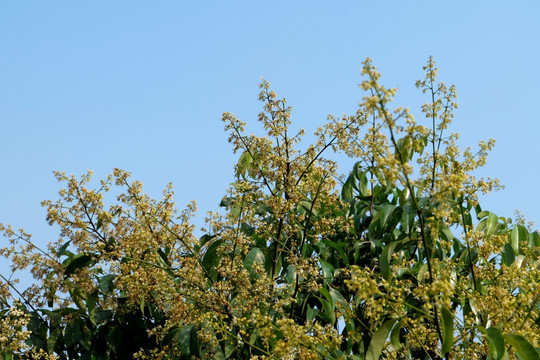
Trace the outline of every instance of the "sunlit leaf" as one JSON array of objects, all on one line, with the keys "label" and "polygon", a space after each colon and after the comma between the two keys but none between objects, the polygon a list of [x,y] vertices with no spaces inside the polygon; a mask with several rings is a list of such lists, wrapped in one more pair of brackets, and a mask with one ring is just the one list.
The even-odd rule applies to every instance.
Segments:
[{"label": "sunlit leaf", "polygon": [[366,360],[379,360],[385,345],[387,339],[388,339],[390,332],[396,321],[395,319],[388,320],[376,331],[371,339],[366,356]]},{"label": "sunlit leaf", "polygon": [[540,356],[536,350],[526,339],[521,336],[514,334],[505,334],[504,337],[508,343],[512,346],[520,358],[522,360],[540,360]]}]

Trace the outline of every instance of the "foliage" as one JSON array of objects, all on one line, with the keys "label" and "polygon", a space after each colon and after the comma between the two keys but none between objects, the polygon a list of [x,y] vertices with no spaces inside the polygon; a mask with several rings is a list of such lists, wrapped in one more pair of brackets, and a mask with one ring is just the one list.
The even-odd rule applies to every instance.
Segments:
[{"label": "foliage", "polygon": [[[45,201],[49,224],[59,226],[61,238],[44,250],[37,247],[26,233],[1,225],[11,245],[1,250],[12,262],[13,271],[29,268],[37,284],[20,293],[11,279],[4,276],[0,296],[1,327],[0,350],[3,359],[177,359],[510,359],[539,359],[540,350],[540,235],[526,226],[520,216],[516,223],[479,207],[478,196],[500,187],[496,179],[477,179],[471,174],[484,164],[494,141],[481,142],[477,151],[457,148],[457,134],[447,132],[457,105],[455,87],[436,82],[437,70],[431,57],[424,69],[427,75],[415,85],[430,97],[422,110],[430,126],[418,125],[407,109],[390,107],[396,91],[380,85],[378,73],[368,58],[364,63],[362,89],[366,93],[355,115],[334,117],[316,131],[317,142],[301,149],[302,130],[291,134],[291,109],[263,80],[259,97],[264,106],[259,118],[267,134],[261,137],[244,133],[245,124],[230,113],[222,115],[235,152],[241,153],[235,169],[236,179],[221,202],[224,212],[208,214],[204,236],[197,238],[190,220],[195,210],[194,202],[181,212],[174,207],[172,187],[167,187],[159,201],[144,195],[141,184],[119,169],[92,189],[90,173],[78,179],[58,172],[55,177],[65,185],[57,202]],[[358,161],[339,185],[336,163],[322,156],[328,151],[343,152]]]}]

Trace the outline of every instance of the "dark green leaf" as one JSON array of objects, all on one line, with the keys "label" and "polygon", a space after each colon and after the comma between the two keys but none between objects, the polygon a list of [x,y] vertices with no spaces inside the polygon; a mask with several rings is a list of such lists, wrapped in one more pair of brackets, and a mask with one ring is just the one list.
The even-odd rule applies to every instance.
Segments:
[{"label": "dark green leaf", "polygon": [[68,276],[72,274],[78,269],[83,268],[90,264],[92,262],[92,258],[90,255],[82,254],[78,254],[70,258],[63,262],[64,270],[64,276]]},{"label": "dark green leaf", "polygon": [[99,287],[100,291],[104,294],[107,294],[113,290],[113,282],[116,276],[117,275],[111,274],[109,274],[104,276],[99,279]]},{"label": "dark green leaf", "polygon": [[345,299],[342,294],[338,291],[331,287],[329,287],[328,292],[331,298],[334,305],[334,306],[347,307],[347,303]]},{"label": "dark green leaf", "polygon": [[324,312],[319,312],[317,315],[322,319],[333,325],[335,324],[336,319],[334,311],[334,307],[332,303],[329,301],[323,299],[319,299],[322,305]]},{"label": "dark green leaf", "polygon": [[337,242],[332,241],[327,239],[322,239],[322,242],[337,250],[343,261],[346,265],[349,265],[349,261],[347,256],[346,256],[344,251],[341,245]]},{"label": "dark green leaf", "polygon": [[161,342],[161,345],[164,346],[170,345],[172,341],[178,334],[180,329],[179,327],[175,325],[170,328],[167,333],[163,338]]},{"label": "dark green leaf", "polygon": [[453,327],[453,322],[454,318],[452,313],[450,311],[446,306],[442,305],[441,308],[441,314],[442,336],[442,347],[441,351],[443,355],[450,351],[453,345],[454,340]]},{"label": "dark green leaf", "polygon": [[233,353],[236,347],[236,340],[234,339],[228,338],[224,340],[222,344],[223,346],[223,350],[225,359],[229,358]]},{"label": "dark green leaf", "polygon": [[536,231],[535,231],[528,236],[530,236],[529,243],[529,247],[540,247],[540,234]]},{"label": "dark green leaf", "polygon": [[360,172],[359,174],[358,172],[358,176],[359,184],[358,182],[359,191],[362,196],[367,197],[371,195],[370,192],[369,190],[368,192],[368,180],[366,175],[364,172]]},{"label": "dark green leaf", "polygon": [[186,325],[179,330],[178,335],[178,341],[179,349],[181,352],[181,358],[186,360],[191,358],[192,356],[199,357],[199,345],[196,326],[192,325]]},{"label": "dark green leaf", "polygon": [[391,276],[390,270],[390,265],[393,253],[395,248],[401,241],[394,241],[384,247],[380,260],[380,267],[382,275],[387,279]]},{"label": "dark green leaf", "polygon": [[222,241],[220,240],[216,240],[208,247],[206,252],[203,257],[202,261],[202,265],[206,272],[212,276],[215,281],[215,271],[214,267],[219,263],[219,257],[217,253],[217,248],[221,245]]},{"label": "dark green leaf", "polygon": [[71,240],[63,244],[56,252],[56,253],[58,257],[62,256],[71,242]]}]

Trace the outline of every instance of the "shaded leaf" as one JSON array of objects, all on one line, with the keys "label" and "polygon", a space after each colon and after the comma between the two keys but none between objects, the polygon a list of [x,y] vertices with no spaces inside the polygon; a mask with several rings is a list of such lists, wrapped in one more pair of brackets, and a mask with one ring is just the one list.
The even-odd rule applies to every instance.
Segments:
[{"label": "shaded leaf", "polygon": [[72,274],[78,269],[86,267],[86,266],[92,262],[92,258],[90,255],[82,254],[78,254],[74,256],[70,258],[69,258],[63,262],[64,270],[64,276],[68,276]]},{"label": "shaded leaf", "polygon": [[195,357],[199,357],[199,344],[196,327],[193,325],[186,325],[179,330],[178,335],[178,346],[181,353],[181,359],[189,359],[193,356]]},{"label": "shaded leaf", "polygon": [[99,287],[100,291],[104,294],[107,294],[113,290],[113,282],[116,276],[117,275],[111,274],[103,276],[99,280]]},{"label": "shaded leaf", "polygon": [[441,315],[442,337],[442,347],[441,351],[443,355],[450,351],[453,345],[454,340],[453,327],[453,322],[454,318],[452,313],[446,306],[442,305],[441,308]]}]

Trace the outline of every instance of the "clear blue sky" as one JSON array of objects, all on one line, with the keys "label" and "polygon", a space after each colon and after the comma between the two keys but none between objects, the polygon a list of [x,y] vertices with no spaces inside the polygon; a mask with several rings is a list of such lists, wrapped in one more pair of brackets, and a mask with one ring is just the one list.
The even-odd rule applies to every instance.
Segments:
[{"label": "clear blue sky", "polygon": [[[257,84],[263,75],[292,106],[295,125],[311,131],[324,122],[328,114],[353,113],[362,95],[359,89],[361,61],[369,55],[383,75],[383,83],[400,88],[396,104],[411,108],[421,121],[419,107],[424,100],[414,86],[429,55],[434,56],[440,69],[440,79],[458,86],[459,104],[453,130],[462,133],[462,145],[475,145],[480,139],[497,138],[497,145],[481,175],[499,177],[507,189],[486,197],[484,207],[504,216],[512,216],[514,209],[521,209],[529,219],[540,225],[540,193],[537,189],[540,164],[537,140],[540,128],[539,100],[540,96],[540,2],[536,1],[243,1],[46,1],[3,1],[0,5],[0,158],[3,166],[0,181],[0,221],[28,229],[39,243],[57,239],[56,231],[49,229],[39,201],[56,198],[58,186],[52,175],[53,169],[79,174],[93,168],[97,177],[103,177],[117,167],[133,172],[133,177],[142,181],[148,193],[156,197],[170,180],[175,184],[179,207],[195,198],[202,212],[216,208],[233,176],[234,157],[220,121],[221,113],[230,110],[249,123],[254,123],[260,106],[257,100]],[[348,172],[350,162],[340,170]]]}]

